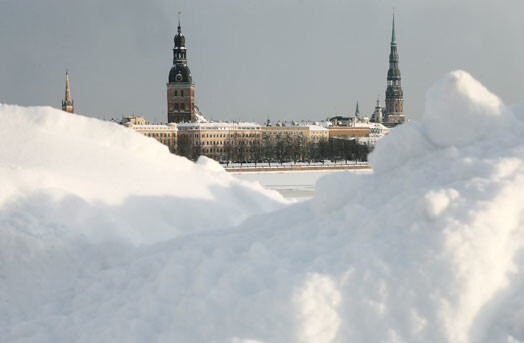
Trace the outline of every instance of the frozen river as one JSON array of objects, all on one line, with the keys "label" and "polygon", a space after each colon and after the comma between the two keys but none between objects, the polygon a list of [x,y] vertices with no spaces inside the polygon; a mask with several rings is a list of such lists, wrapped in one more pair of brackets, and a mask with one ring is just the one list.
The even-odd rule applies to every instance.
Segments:
[{"label": "frozen river", "polygon": [[328,174],[344,172],[361,173],[368,173],[371,171],[356,171],[334,170],[323,170],[319,171],[294,171],[272,172],[254,172],[232,173],[235,176],[242,179],[252,181],[258,181],[263,187],[277,191],[287,198],[294,198],[298,200],[304,200],[310,198],[314,195],[316,183],[318,179]]}]

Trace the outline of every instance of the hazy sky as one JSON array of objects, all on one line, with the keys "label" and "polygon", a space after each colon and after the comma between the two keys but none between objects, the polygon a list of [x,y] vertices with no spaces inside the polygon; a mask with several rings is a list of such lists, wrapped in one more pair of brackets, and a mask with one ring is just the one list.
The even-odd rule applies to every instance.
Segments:
[{"label": "hazy sky", "polygon": [[397,31],[406,115],[411,118],[418,118],[423,111],[425,90],[444,73],[458,68],[467,70],[509,104],[522,100],[523,66],[524,0],[442,0],[436,1],[414,0],[383,1],[379,0],[346,1],[338,0],[147,0],[0,0],[0,46],[2,50],[0,68],[0,102],[27,105],[47,105],[59,107],[64,94],[64,75],[66,67],[70,70],[71,88],[77,112],[90,116],[106,119],[139,113],[151,121],[166,122],[166,82],[172,63],[173,37],[176,31],[178,10],[182,10],[182,24],[188,50],[188,61],[195,83],[196,103],[206,116],[218,120],[264,121],[269,114],[272,119],[321,119],[337,114],[352,115],[358,98],[362,114],[372,113],[378,95],[383,103],[391,32],[391,11],[395,6]]}]

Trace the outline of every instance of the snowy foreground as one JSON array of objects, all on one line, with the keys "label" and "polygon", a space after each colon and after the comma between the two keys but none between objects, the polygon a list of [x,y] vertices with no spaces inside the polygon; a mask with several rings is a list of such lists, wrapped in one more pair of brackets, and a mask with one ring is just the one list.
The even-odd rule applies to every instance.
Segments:
[{"label": "snowy foreground", "polygon": [[152,140],[120,126],[51,109],[0,106],[0,342],[214,342],[218,343],[363,342],[524,342],[524,111],[511,110],[465,72],[450,73],[429,90],[423,120],[405,124],[380,141],[371,157],[374,174],[334,173],[319,180],[314,199],[290,205],[277,193],[227,174],[215,163],[205,158],[196,164],[168,153],[166,148]]}]

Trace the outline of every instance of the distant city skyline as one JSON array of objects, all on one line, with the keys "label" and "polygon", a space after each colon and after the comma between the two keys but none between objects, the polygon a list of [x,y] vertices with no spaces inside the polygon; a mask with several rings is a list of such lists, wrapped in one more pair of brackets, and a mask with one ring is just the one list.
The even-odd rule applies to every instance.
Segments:
[{"label": "distant city skyline", "polygon": [[417,119],[423,112],[425,91],[443,74],[453,69],[466,69],[509,104],[522,101],[521,88],[524,72],[520,65],[524,57],[524,50],[519,43],[523,25],[519,14],[524,10],[524,3],[516,0],[495,3],[469,0],[459,1],[365,1],[353,3],[307,1],[258,1],[228,0],[219,2],[154,0],[146,2],[117,0],[111,1],[20,0],[15,2],[0,1],[0,43],[4,51],[4,58],[0,68],[0,102],[27,105],[47,105],[60,108],[63,99],[65,70],[69,70],[71,91],[77,113],[107,119],[124,115],[143,115],[148,121],[165,122],[167,114],[165,89],[172,62],[173,38],[176,32],[177,12],[181,11],[190,67],[195,85],[195,103],[206,116],[215,120],[235,120],[263,122],[270,116],[273,120],[319,120],[336,115],[352,116],[358,100],[362,116],[372,115],[378,95],[383,106],[391,35],[391,11],[395,7],[397,38],[405,101],[404,112],[408,119]]}]

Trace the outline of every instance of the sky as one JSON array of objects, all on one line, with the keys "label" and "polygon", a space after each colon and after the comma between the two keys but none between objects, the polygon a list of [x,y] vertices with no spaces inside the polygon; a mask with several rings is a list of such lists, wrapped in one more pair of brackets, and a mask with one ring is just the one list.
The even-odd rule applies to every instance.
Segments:
[{"label": "sky", "polygon": [[59,106],[64,96],[65,70],[69,70],[76,113],[103,119],[119,118],[123,115],[141,115],[151,122],[165,122],[167,118],[166,83],[172,60],[173,37],[176,32],[178,10],[182,12],[182,27],[188,50],[188,63],[193,75],[196,103],[205,116],[214,120],[265,121],[268,116],[273,120],[321,120],[334,115],[353,115],[358,100],[361,114],[372,114],[378,96],[384,104],[393,7],[395,10],[397,38],[404,93],[404,112],[409,119],[415,120],[423,114],[426,90],[445,73],[457,69],[465,69],[509,104],[520,102],[522,98],[524,47],[522,43],[524,0],[436,0],[364,0],[360,1],[326,0],[145,0],[0,0],[0,45],[2,52],[0,67],[0,103]]}]

